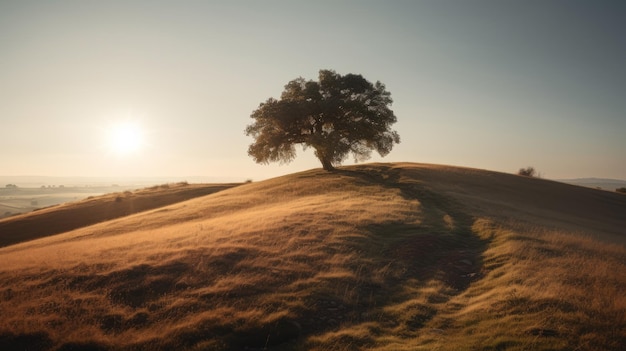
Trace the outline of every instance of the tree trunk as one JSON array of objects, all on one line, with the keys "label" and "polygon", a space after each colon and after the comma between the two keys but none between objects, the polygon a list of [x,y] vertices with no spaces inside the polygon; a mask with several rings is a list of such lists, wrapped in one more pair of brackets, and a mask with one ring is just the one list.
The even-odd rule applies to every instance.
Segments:
[{"label": "tree trunk", "polygon": [[314,144],[315,151],[315,155],[320,161],[322,163],[323,169],[330,172],[335,170],[330,159],[326,154],[326,149],[323,147],[315,146]]},{"label": "tree trunk", "polygon": [[334,171],[335,169],[332,164],[329,160],[324,158],[320,158],[320,160],[322,164],[324,170],[329,171]]}]

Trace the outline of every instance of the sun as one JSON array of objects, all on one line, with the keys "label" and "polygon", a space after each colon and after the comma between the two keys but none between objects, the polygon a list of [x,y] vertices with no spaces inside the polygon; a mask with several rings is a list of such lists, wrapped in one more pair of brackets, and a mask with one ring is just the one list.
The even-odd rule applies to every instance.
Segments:
[{"label": "sun", "polygon": [[143,132],[141,127],[138,123],[129,121],[114,123],[108,130],[107,140],[108,148],[114,153],[120,155],[127,155],[136,153],[141,150],[143,143]]}]

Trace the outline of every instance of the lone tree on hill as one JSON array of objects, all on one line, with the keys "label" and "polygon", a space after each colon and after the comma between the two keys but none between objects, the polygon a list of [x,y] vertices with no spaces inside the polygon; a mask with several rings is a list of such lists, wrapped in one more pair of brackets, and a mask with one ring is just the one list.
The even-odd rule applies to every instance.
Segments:
[{"label": "lone tree on hill", "polygon": [[518,172],[518,175],[530,177],[535,177],[536,173],[536,170],[532,167],[531,166],[524,168],[520,168]]},{"label": "lone tree on hill", "polygon": [[341,164],[349,154],[353,155],[356,162],[369,159],[372,150],[376,150],[381,156],[386,156],[391,150],[394,144],[401,142],[398,133],[389,127],[398,120],[389,106],[393,103],[389,92],[385,90],[385,85],[379,82],[372,84],[360,75],[351,74],[341,75],[331,70],[319,70],[319,81],[306,80],[300,77],[287,83],[279,101],[271,97],[250,114],[255,121],[245,129],[245,134],[252,137],[256,140],[249,146],[248,153],[256,162],[266,164],[270,162],[290,163],[296,156],[295,144],[300,144],[305,148],[312,147],[325,170],[333,170],[335,165]]}]

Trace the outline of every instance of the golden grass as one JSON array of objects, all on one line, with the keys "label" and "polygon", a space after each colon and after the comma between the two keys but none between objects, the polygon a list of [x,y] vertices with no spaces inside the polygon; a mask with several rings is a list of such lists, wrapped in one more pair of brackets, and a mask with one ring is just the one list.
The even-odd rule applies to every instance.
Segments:
[{"label": "golden grass", "polygon": [[12,217],[8,219],[0,219],[0,247],[6,246],[65,232],[97,223],[160,207],[220,191],[240,184],[189,184],[182,182],[180,183],[159,185],[133,191],[127,191],[88,198],[81,201],[57,205]]},{"label": "golden grass", "polygon": [[[334,173],[311,171],[240,186],[202,197],[53,236],[0,248],[0,349],[64,349],[79,348],[127,350],[240,350],[244,348],[282,350],[619,350],[626,340],[626,299],[622,296],[626,283],[626,250],[622,244],[608,244],[620,238],[614,233],[621,220],[598,213],[577,223],[579,207],[562,209],[563,229],[558,228],[560,221],[544,217],[555,210],[553,200],[545,206],[529,204],[528,189],[537,187],[553,196],[563,190],[551,182],[529,181],[490,172],[428,165],[396,164],[349,167]],[[598,198],[583,191],[582,196],[624,207],[611,194]],[[595,238],[572,234],[569,230],[573,226]],[[590,213],[598,206],[612,207],[591,202]],[[579,192],[574,186],[566,191]]]},{"label": "golden grass", "polygon": [[474,232],[491,243],[483,255],[482,277],[474,282],[462,293],[454,296],[443,305],[416,298],[414,303],[421,308],[422,314],[435,310],[437,314],[409,341],[397,332],[384,335],[394,335],[395,342],[376,348],[382,350],[562,350],[620,350],[626,337],[626,297],[623,293],[626,282],[626,252],[624,248],[565,233],[547,232],[541,228],[514,228],[497,225],[485,219],[476,221]]}]

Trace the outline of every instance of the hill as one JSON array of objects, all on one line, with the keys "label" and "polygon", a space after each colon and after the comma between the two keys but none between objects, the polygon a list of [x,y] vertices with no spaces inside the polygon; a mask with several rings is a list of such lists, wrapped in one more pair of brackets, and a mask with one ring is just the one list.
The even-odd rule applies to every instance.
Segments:
[{"label": "hill", "polygon": [[626,342],[626,232],[626,196],[543,180],[472,169],[407,163],[352,166],[330,173],[314,170],[244,185],[183,202],[35,240],[0,248],[0,349],[7,350],[356,350],[619,350]]},{"label": "hill", "polygon": [[615,191],[616,189],[626,187],[626,181],[622,180],[614,179],[592,178],[578,178],[576,179],[563,179],[558,181],[570,184],[600,189],[610,191]]},{"label": "hill", "polygon": [[170,204],[209,194],[229,188],[240,184],[189,184],[188,183],[165,184],[132,191],[128,190],[99,196],[91,196],[81,201],[71,202],[36,210],[32,212],[7,219],[0,219],[0,247],[61,233],[93,224],[164,206]]},{"label": "hill", "polygon": [[139,188],[136,186],[90,186],[74,187],[70,186],[46,187],[16,187],[14,188],[0,188],[0,219],[13,216],[64,203],[78,201],[89,197],[93,197],[116,192],[122,192]]}]

